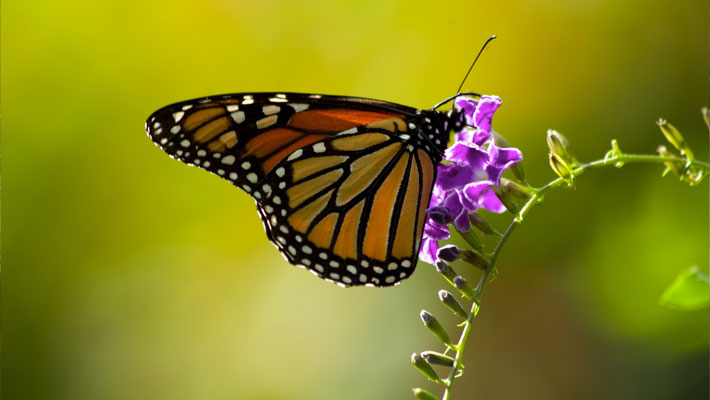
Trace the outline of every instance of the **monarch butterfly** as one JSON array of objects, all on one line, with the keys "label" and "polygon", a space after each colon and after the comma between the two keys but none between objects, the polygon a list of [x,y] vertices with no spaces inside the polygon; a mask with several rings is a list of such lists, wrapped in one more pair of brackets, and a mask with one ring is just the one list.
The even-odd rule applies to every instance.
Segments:
[{"label": "monarch butterfly", "polygon": [[343,286],[391,286],[410,276],[415,266],[438,164],[449,140],[450,131],[461,129],[465,122],[462,111],[453,108],[447,112],[435,110],[421,110],[389,102],[364,98],[292,93],[240,93],[205,97],[173,104],[156,111],[146,121],[146,129],[151,140],[172,157],[220,176],[251,195],[254,199],[268,238],[291,264],[306,268],[318,276]]}]

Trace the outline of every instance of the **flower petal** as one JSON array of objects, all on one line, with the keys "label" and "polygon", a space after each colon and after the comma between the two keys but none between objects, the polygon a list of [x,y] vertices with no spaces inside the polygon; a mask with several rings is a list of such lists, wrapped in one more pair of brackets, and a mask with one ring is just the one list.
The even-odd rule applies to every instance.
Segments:
[{"label": "flower petal", "polygon": [[436,182],[436,186],[442,191],[446,191],[455,188],[463,186],[472,180],[473,176],[473,170],[468,166],[455,163],[455,164],[448,165],[438,164],[438,172]]},{"label": "flower petal", "polygon": [[435,207],[432,207],[427,210],[427,214],[431,220],[433,222],[440,225],[446,225],[452,222],[454,218],[454,216],[446,207],[439,206]]},{"label": "flower petal", "polygon": [[476,110],[479,100],[474,98],[465,96],[461,96],[456,99],[454,103],[454,107],[463,111],[466,121],[466,125],[470,126],[474,126],[474,121],[473,116]]},{"label": "flower petal", "polygon": [[471,227],[471,225],[470,221],[468,217],[468,212],[464,209],[454,220],[454,225],[457,231],[462,232],[466,232],[470,231]]},{"label": "flower petal", "polygon": [[[488,162],[490,157],[487,151],[483,148],[473,143],[457,142],[445,151],[446,160],[457,162],[464,165],[470,166],[474,171],[479,170],[477,171],[483,170]],[[470,179],[459,186],[462,186],[471,181]]]},{"label": "flower petal", "polygon": [[498,96],[483,96],[478,103],[476,110],[473,116],[474,123],[474,127],[490,133],[492,116],[500,105],[501,105],[502,101]]},{"label": "flower petal", "polygon": [[433,265],[436,261],[437,252],[438,248],[438,242],[432,239],[425,236],[422,241],[421,247],[419,253],[419,257],[421,260]]},{"label": "flower petal", "polygon": [[498,213],[502,213],[507,210],[504,205],[500,201],[493,190],[489,189],[490,190],[485,191],[479,201],[480,206],[485,209],[492,212]]},{"label": "flower petal", "polygon": [[449,230],[447,226],[437,224],[430,221],[425,224],[424,229],[424,235],[435,240],[445,240],[449,238],[450,234]]},{"label": "flower petal", "polygon": [[460,197],[460,193],[455,190],[451,190],[447,195],[443,203],[443,204],[449,211],[453,216],[456,216],[462,212],[464,208]]},{"label": "flower petal", "polygon": [[492,139],[489,144],[488,151],[491,160],[485,169],[488,175],[489,179],[495,182],[497,188],[500,182],[500,178],[504,170],[516,163],[522,160],[522,153],[517,148],[501,148],[495,145],[495,143]]}]

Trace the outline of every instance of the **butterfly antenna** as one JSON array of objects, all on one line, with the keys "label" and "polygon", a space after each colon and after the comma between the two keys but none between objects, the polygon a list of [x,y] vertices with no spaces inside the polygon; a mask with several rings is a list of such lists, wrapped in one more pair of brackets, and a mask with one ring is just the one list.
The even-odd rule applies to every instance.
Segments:
[{"label": "butterfly antenna", "polygon": [[462,88],[465,82],[476,62],[488,44],[490,42],[498,36],[494,35],[493,35],[486,41],[480,50],[473,62],[456,92],[458,94]]}]

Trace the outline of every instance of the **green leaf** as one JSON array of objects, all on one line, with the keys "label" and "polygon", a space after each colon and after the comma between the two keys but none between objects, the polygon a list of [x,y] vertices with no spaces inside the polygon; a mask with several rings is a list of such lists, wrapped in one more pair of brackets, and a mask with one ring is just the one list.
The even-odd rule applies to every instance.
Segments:
[{"label": "green leaf", "polygon": [[682,271],[665,291],[659,301],[660,304],[669,308],[685,311],[707,308],[710,302],[710,280],[708,275],[701,273],[696,266],[694,266]]}]

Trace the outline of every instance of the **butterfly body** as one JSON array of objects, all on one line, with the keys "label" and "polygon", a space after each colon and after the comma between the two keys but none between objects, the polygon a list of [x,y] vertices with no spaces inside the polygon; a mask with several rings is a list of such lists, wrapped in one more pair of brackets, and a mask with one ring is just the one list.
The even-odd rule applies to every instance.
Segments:
[{"label": "butterfly body", "polygon": [[149,137],[172,157],[207,170],[229,181],[253,197],[268,237],[290,263],[308,269],[320,277],[344,285],[390,286],[410,276],[415,267],[425,219],[438,164],[449,140],[449,131],[462,127],[463,115],[455,110],[444,113],[434,110],[421,110],[388,102],[361,98],[291,93],[245,93],[215,96],[187,101],[162,108],[148,118],[146,127]]}]

